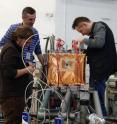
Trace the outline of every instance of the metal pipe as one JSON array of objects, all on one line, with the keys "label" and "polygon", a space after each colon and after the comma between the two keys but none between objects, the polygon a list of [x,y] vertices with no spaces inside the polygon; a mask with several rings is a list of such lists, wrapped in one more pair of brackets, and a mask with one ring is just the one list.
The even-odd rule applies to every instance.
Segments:
[{"label": "metal pipe", "polygon": [[100,103],[98,93],[97,91],[93,91],[93,96],[94,102],[96,113],[99,117],[103,117]]},{"label": "metal pipe", "polygon": [[49,98],[50,100],[50,96],[51,90],[47,89],[43,98],[42,103],[40,106],[39,110],[38,111],[38,117],[40,118],[44,118],[45,116],[45,112],[46,114],[45,109],[47,109]]},{"label": "metal pipe", "polygon": [[62,100],[61,107],[61,111],[62,113],[66,113],[70,108],[70,105],[71,93],[70,89],[68,87],[66,94],[64,98],[64,100]]}]

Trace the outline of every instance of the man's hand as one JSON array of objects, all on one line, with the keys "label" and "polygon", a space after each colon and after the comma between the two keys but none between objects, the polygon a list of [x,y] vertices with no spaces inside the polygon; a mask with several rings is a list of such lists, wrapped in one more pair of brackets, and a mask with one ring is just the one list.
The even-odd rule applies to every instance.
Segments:
[{"label": "man's hand", "polygon": [[83,38],[82,37],[81,39],[77,39],[79,46],[85,43],[84,42]]},{"label": "man's hand", "polygon": [[20,77],[26,74],[30,74],[28,73],[32,74],[33,74],[33,73],[35,70],[35,65],[31,63],[27,63],[30,64],[26,67],[22,69],[17,69],[17,73],[15,77],[16,78]]},{"label": "man's hand", "polygon": [[41,64],[44,65],[44,58],[42,54],[38,54],[37,56]]},{"label": "man's hand", "polygon": [[31,73],[33,73],[34,72],[36,67],[35,66],[35,65],[30,62],[29,61],[29,66],[27,66],[27,70]]}]

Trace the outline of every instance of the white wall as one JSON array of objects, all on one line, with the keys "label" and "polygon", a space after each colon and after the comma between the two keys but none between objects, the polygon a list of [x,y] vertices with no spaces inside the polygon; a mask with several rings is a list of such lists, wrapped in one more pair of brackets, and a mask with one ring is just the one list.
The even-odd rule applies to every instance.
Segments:
[{"label": "white wall", "polygon": [[72,40],[73,39],[81,35],[72,30],[72,24],[74,19],[79,16],[84,16],[88,17],[93,21],[103,21],[107,23],[111,28],[114,33],[116,40],[117,43],[117,17],[115,13],[117,12],[117,0],[56,0],[56,14],[55,23],[56,27],[55,32],[57,36],[63,38],[66,42],[66,43],[70,45]]},{"label": "white wall", "polygon": [[57,1],[53,0],[0,0],[0,40],[1,38],[4,34],[10,25],[16,23],[21,22],[21,17],[22,9],[27,6],[30,6],[36,9],[37,13],[37,18],[34,26],[37,28],[40,33],[42,49],[44,48],[44,46],[45,42],[42,39],[42,37],[47,36],[53,34],[54,34],[55,30],[55,28],[54,17],[49,17],[49,13],[50,15],[52,12],[53,16],[54,16],[55,8],[55,2]]}]

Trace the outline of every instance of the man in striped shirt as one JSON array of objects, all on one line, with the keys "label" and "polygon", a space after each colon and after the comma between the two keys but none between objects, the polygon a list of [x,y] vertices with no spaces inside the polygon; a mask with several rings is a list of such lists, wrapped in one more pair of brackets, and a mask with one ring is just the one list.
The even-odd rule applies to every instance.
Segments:
[{"label": "man in striped shirt", "polygon": [[36,17],[36,13],[35,9],[34,9],[31,7],[25,7],[22,12],[22,18],[23,22],[21,23],[19,23],[11,25],[3,37],[0,41],[0,47],[1,47],[7,42],[11,40],[12,33],[17,29],[17,27],[21,26],[21,25],[30,27],[33,30],[34,34],[32,42],[28,47],[25,46],[23,50],[23,56],[24,60],[26,63],[30,61],[31,63],[33,60],[33,51],[37,56],[38,58],[42,65],[43,63],[43,59],[40,45],[40,41],[38,32],[33,26],[33,25],[35,22]]}]

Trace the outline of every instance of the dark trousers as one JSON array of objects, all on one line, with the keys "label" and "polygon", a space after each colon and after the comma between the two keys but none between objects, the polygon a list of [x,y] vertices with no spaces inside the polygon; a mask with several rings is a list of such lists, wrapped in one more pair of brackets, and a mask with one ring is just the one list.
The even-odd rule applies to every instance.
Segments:
[{"label": "dark trousers", "polygon": [[96,81],[97,82],[90,80],[90,87],[97,91],[98,93],[99,98],[102,111],[103,116],[107,116],[107,113],[105,105],[105,93],[106,83],[105,85],[106,80]]},{"label": "dark trousers", "polygon": [[8,97],[10,98],[5,99],[3,103],[2,102],[1,107],[3,115],[5,121],[4,124],[21,124],[22,122],[22,113],[24,110],[25,102],[24,101],[24,97]]}]

